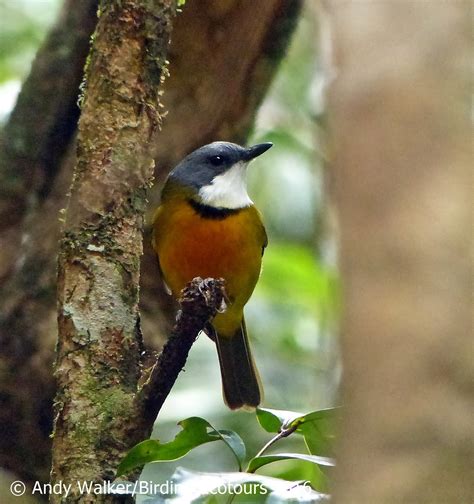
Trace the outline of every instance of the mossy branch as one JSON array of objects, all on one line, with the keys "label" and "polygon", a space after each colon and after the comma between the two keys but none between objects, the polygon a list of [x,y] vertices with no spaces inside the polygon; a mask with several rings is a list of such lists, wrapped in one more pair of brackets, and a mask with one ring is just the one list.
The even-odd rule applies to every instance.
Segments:
[{"label": "mossy branch", "polygon": [[[55,424],[51,475],[52,483],[82,481],[101,482],[112,479],[122,455],[151,429],[136,409],[135,398],[141,373],[142,342],[139,321],[138,301],[140,262],[146,192],[154,173],[149,141],[160,122],[159,85],[166,70],[166,59],[176,6],[175,0],[123,0],[101,3],[101,11],[89,60],[77,141],[77,160],[58,261],[58,342],[55,374],[58,386],[55,404]],[[65,499],[51,495],[52,502],[82,502],[85,498],[77,488]],[[110,502],[106,495],[94,502]]]}]

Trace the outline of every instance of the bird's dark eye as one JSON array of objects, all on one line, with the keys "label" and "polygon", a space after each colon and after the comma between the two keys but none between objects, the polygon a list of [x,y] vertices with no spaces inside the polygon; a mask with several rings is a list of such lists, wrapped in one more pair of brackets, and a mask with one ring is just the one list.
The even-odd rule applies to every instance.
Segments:
[{"label": "bird's dark eye", "polygon": [[225,161],[223,156],[218,155],[210,157],[210,160],[213,165],[216,166],[222,165],[224,162]]}]

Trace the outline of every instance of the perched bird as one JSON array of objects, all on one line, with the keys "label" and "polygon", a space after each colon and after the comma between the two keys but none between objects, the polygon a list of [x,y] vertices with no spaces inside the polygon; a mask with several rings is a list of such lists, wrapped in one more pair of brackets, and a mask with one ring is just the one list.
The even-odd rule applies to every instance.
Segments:
[{"label": "perched bird", "polygon": [[246,169],[249,162],[269,149],[273,143],[263,143],[248,148],[226,142],[214,142],[196,150],[183,159],[170,173],[163,188],[161,202],[155,213],[153,223],[153,246],[157,256],[164,281],[174,297],[178,298],[183,287],[195,277],[224,278],[227,297],[227,307],[225,311],[216,315],[206,332],[216,343],[221,371],[224,401],[232,409],[257,407],[261,401],[262,395],[260,381],[250,349],[245,324],[243,310],[253,291],[260,275],[262,256],[267,243],[267,235],[259,212],[248,195],[246,185]]}]

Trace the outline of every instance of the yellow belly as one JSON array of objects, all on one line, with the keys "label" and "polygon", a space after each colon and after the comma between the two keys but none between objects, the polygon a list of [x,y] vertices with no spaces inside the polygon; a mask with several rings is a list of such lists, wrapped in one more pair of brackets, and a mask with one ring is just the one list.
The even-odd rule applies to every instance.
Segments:
[{"label": "yellow belly", "polygon": [[163,275],[174,296],[178,297],[182,288],[195,277],[225,278],[226,289],[231,305],[225,313],[217,316],[214,322],[216,329],[228,332],[234,330],[240,325],[243,307],[253,292],[260,273],[262,252],[266,239],[265,231],[258,212],[253,206],[241,210],[222,219],[203,218],[184,200],[174,200],[161,205],[155,214],[153,246],[158,256]]}]

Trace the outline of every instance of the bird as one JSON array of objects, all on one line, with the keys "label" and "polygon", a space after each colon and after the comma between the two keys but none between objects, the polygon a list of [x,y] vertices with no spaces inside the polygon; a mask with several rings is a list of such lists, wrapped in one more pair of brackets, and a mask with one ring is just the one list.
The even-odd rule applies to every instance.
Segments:
[{"label": "bird", "polygon": [[273,143],[267,142],[247,147],[224,141],[216,141],[190,152],[169,174],[162,189],[161,202],[153,216],[152,245],[156,254],[162,278],[169,292],[177,299],[185,285],[196,277],[224,278],[227,309],[218,313],[206,327],[205,332],[216,344],[220,367],[224,402],[231,410],[240,409],[253,410],[263,401],[263,391],[260,378],[250,348],[243,310],[253,292],[261,273],[262,259],[268,240],[261,214],[248,195],[246,180],[247,167],[249,163],[272,147]]}]

